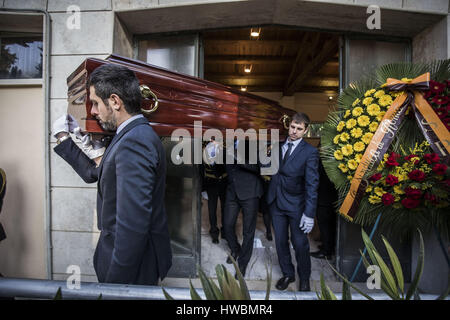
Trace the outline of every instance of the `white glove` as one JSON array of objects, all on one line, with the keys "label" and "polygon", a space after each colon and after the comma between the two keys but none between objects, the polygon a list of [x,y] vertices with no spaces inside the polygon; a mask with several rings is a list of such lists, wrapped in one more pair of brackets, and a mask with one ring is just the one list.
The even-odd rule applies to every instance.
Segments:
[{"label": "white glove", "polygon": [[82,145],[82,149],[87,156],[91,159],[94,159],[99,157],[103,155],[106,149],[104,146],[103,142],[98,140],[93,140],[89,134],[84,135],[77,131],[79,131],[80,130],[75,130],[74,134],[78,137],[77,138],[81,140]]},{"label": "white glove", "polygon": [[69,114],[65,114],[56,120],[55,120],[53,124],[53,128],[52,132],[55,138],[56,138],[59,133],[63,132],[70,133],[74,133],[75,130],[80,128],[76,120]]},{"label": "white glove", "polygon": [[314,219],[312,218],[307,217],[305,214],[303,214],[301,219],[299,227],[303,232],[307,234],[310,233],[314,225]]},{"label": "white glove", "polygon": [[208,195],[206,191],[202,191],[204,192],[201,192],[201,194],[203,198],[203,199],[208,200]]}]

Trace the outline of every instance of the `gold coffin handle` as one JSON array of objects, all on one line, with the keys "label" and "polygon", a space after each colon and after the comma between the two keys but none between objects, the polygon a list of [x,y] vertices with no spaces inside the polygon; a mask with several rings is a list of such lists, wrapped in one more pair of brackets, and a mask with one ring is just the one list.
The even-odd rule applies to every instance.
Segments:
[{"label": "gold coffin handle", "polygon": [[154,112],[158,109],[158,106],[159,102],[157,97],[155,93],[152,92],[148,86],[143,84],[139,86],[141,95],[143,99],[148,99],[151,97],[153,98],[154,102],[153,107],[149,110],[141,108],[141,110],[144,115],[148,115]]},{"label": "gold coffin handle", "polygon": [[290,118],[291,117],[285,114],[278,120],[282,122],[285,129],[289,129]]}]

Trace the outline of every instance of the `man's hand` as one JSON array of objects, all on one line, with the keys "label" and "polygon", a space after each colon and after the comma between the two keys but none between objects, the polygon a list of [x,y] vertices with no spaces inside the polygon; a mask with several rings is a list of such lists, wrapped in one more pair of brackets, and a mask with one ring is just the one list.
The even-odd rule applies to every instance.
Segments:
[{"label": "man's hand", "polygon": [[64,115],[60,117],[56,120],[53,123],[53,127],[52,134],[53,134],[55,138],[60,138],[60,137],[68,134],[69,133],[74,133],[75,130],[80,128],[76,120],[69,114],[64,114]]},{"label": "man's hand", "polygon": [[307,234],[310,233],[314,225],[314,219],[308,217],[303,214],[301,219],[299,227],[303,232]]}]

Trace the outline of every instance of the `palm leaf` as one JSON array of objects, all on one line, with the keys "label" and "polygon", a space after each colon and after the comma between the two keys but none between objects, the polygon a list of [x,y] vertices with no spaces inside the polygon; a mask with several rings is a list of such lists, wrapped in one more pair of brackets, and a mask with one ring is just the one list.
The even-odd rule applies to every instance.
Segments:
[{"label": "palm leaf", "polygon": [[382,236],[382,241],[383,241],[385,245],[391,261],[396,276],[397,284],[403,297],[404,294],[404,281],[402,269],[399,259],[392,247],[386,239],[386,238]]},{"label": "palm leaf", "polygon": [[420,244],[418,260],[416,269],[414,277],[408,290],[406,296],[406,300],[409,300],[417,289],[420,279],[421,278],[424,266],[424,243],[422,235],[420,231],[421,230],[418,230],[419,234],[419,240]]}]

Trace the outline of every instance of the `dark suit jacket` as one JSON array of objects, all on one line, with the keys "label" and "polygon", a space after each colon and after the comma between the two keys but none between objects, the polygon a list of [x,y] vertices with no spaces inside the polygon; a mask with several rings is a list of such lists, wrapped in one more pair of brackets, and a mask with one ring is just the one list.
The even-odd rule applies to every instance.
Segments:
[{"label": "dark suit jacket", "polygon": [[166,166],[164,149],[158,137],[144,117],[131,122],[113,138],[103,157],[99,168],[95,168],[95,163],[83,154],[70,138],[55,147],[55,151],[69,163],[86,182],[98,181],[97,208],[98,227],[101,232],[94,257],[94,267],[100,282],[122,283],[147,285],[156,284],[158,277],[163,279],[171,266],[172,258],[167,220],[164,203]]},{"label": "dark suit jacket", "polygon": [[[262,179],[260,175],[260,164],[250,164],[250,158],[249,151],[250,153],[249,141],[245,140],[245,154],[242,158],[244,159],[243,164],[238,164],[235,158],[234,164],[226,164],[225,166],[228,177],[228,184],[226,188],[234,190],[239,200],[246,200],[252,198],[260,198],[263,194],[263,190]],[[231,197],[230,200],[234,200]]]},{"label": "dark suit jacket", "polygon": [[[277,174],[272,177],[267,195],[267,201],[270,206],[275,200],[279,209],[291,212],[298,212],[300,215],[304,213],[307,217],[314,218],[316,211],[319,180],[318,166],[319,156],[318,150],[302,139],[289,157],[283,166],[280,159],[280,167]],[[280,158],[282,157],[281,144],[280,147]]]}]

